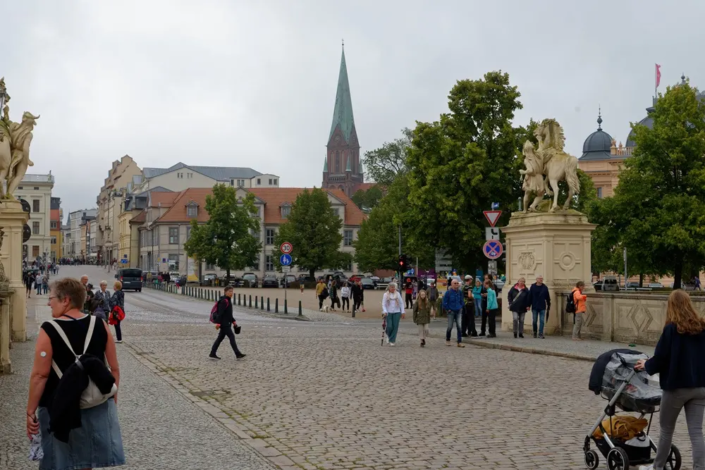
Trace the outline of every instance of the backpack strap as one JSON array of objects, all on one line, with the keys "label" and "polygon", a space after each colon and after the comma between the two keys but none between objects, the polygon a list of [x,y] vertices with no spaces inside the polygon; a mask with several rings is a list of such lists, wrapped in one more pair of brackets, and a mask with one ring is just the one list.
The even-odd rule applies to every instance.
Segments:
[{"label": "backpack strap", "polygon": [[[81,357],[76,354],[72,347],[68,338],[62,328],[56,324],[54,320],[47,321],[47,323],[52,325],[64,342],[71,352],[76,358],[77,361]],[[88,345],[90,344],[95,326],[96,317],[90,315],[90,321],[88,330],[84,344],[84,349],[82,355],[86,353]],[[52,367],[56,374],[61,379],[63,375],[56,362],[52,359]]]}]

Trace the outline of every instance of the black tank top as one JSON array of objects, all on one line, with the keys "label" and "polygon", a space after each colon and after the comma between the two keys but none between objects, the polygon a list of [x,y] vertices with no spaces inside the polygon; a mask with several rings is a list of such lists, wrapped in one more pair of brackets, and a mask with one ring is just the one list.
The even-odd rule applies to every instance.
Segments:
[{"label": "black tank top", "polygon": [[[83,318],[76,320],[65,317],[55,319],[54,324],[62,328],[77,355],[82,354],[86,335],[89,327],[90,315]],[[54,327],[46,322],[41,327],[50,338],[53,352],[53,359],[61,371],[65,370],[75,361],[75,357]],[[86,354],[91,354],[99,358],[104,357],[107,340],[107,332],[102,319],[96,318],[93,334]],[[54,393],[59,382],[59,378],[52,368],[48,377],[43,394],[38,406],[50,407],[53,399]]]}]

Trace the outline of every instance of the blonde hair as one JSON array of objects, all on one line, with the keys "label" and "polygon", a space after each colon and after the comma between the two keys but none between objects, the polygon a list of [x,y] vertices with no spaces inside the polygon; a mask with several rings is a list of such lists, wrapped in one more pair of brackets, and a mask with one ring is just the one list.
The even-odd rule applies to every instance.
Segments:
[{"label": "blonde hair", "polygon": [[114,285],[114,289],[117,290],[121,290],[122,288],[122,283],[119,281],[115,281]]},{"label": "blonde hair", "polygon": [[698,334],[705,330],[705,320],[703,320],[694,308],[690,296],[684,291],[679,289],[673,291],[670,295],[668,300],[666,316],[666,325],[671,324],[675,324],[677,328],[678,333],[683,334]]}]

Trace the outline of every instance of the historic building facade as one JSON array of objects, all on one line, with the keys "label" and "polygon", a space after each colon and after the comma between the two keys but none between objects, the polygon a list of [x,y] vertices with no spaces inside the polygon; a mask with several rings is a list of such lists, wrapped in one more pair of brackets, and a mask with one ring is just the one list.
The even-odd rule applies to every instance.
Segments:
[{"label": "historic building facade", "polygon": [[31,237],[23,246],[23,257],[31,262],[40,258],[44,260],[50,260],[51,253],[54,248],[52,244],[51,211],[52,192],[54,185],[54,177],[50,173],[46,175],[40,174],[26,174],[15,192],[16,197],[29,203],[30,209],[30,219],[28,223],[31,230]]},{"label": "historic building facade", "polygon": [[327,145],[327,152],[324,162],[322,188],[333,189],[338,189],[350,197],[360,188],[364,181],[363,169],[360,160],[360,147],[354,121],[350,88],[347,71],[345,56],[343,49],[341,60],[333,117]]}]

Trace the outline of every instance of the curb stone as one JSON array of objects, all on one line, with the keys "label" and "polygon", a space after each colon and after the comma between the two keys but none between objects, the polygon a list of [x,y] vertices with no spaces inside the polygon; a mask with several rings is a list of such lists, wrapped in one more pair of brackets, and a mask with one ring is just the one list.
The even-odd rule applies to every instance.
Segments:
[{"label": "curb stone", "polygon": [[594,362],[596,358],[592,356],[541,349],[503,344],[493,343],[483,340],[470,339],[468,344],[491,349],[497,349],[516,352],[526,353],[559,357],[590,362]]}]

